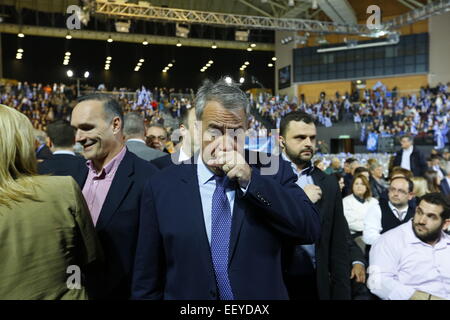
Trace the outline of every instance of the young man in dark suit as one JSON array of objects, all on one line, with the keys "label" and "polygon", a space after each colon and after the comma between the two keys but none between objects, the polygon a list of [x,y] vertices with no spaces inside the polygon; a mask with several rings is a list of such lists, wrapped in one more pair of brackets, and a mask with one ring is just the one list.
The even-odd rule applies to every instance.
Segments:
[{"label": "young man in dark suit", "polygon": [[280,145],[283,157],[291,163],[292,170],[298,177],[297,183],[317,207],[321,217],[321,237],[313,246],[298,246],[286,250],[286,284],[292,299],[320,299],[324,300],[335,299],[341,300],[351,298],[350,278],[356,277],[361,283],[365,281],[365,270],[363,261],[351,260],[349,242],[350,233],[343,211],[341,193],[337,182],[335,178],[324,173],[312,165],[311,160],[315,152],[317,131],[313,119],[307,114],[303,112],[291,112],[281,120],[280,129]]},{"label": "young man in dark suit", "polygon": [[401,151],[397,152],[394,160],[394,167],[399,166],[405,169],[409,170],[413,172],[414,176],[423,176],[428,166],[425,157],[422,152],[416,148],[413,144],[413,139],[410,135],[405,135],[400,139],[401,147]]},{"label": "young man in dark suit", "polygon": [[105,266],[90,285],[91,291],[95,291],[95,298],[126,299],[130,298],[131,274],[134,260],[139,222],[139,207],[144,187],[148,179],[158,170],[147,161],[141,159],[126,149],[123,133],[123,114],[120,106],[114,98],[103,94],[94,94],[80,98],[72,113],[71,125],[76,128],[76,139],[83,147],[83,153],[87,161],[88,171],[84,177],[82,191],[90,211],[97,233],[105,254]]},{"label": "young man in dark suit", "polygon": [[177,166],[173,165],[161,171],[152,178],[147,186],[143,198],[139,237],[133,279],[133,299],[199,299],[204,300],[289,299],[283,280],[281,260],[281,249],[287,244],[313,243],[319,238],[320,224],[317,211],[301,189],[295,183],[296,178],[286,161],[263,154],[249,153],[245,157],[243,148],[249,103],[247,96],[235,83],[228,84],[222,79],[215,83],[208,81],[198,90],[195,102],[197,119],[202,121],[201,141],[202,149],[187,163]]},{"label": "young man in dark suit", "polygon": [[38,164],[38,170],[39,174],[49,174],[59,176],[72,176],[81,188],[84,181],[87,170],[86,162],[84,158],[75,155],[73,148],[75,141],[75,130],[70,125],[70,123],[64,120],[56,120],[48,125],[47,130],[50,148],[53,153],[51,157]]}]

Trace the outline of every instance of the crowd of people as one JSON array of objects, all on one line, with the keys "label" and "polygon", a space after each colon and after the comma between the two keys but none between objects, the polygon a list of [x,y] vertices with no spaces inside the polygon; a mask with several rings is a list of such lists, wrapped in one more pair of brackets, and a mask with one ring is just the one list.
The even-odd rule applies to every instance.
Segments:
[{"label": "crowd of people", "polygon": [[[352,157],[324,162],[325,144],[317,142],[317,117],[300,109],[280,114],[278,139],[280,154],[267,154],[243,149],[241,137],[249,122],[259,130],[265,130],[249,112],[252,102],[237,84],[206,81],[192,99],[176,98],[177,140],[157,118],[159,104],[153,104],[154,93],[141,88],[134,102],[98,92],[70,101],[65,91],[53,93],[38,86],[14,86],[2,92],[0,111],[0,211],[1,255],[9,258],[0,265],[0,299],[162,299],[221,300],[286,299],[300,300],[397,299],[413,300],[450,299],[450,238],[446,233],[450,225],[450,153],[434,151],[429,159],[416,147],[412,135],[402,135],[400,150],[394,155],[387,175],[379,159],[369,158],[363,163]],[[45,126],[34,126],[33,114],[37,109],[46,115]]]},{"label": "crowd of people", "polygon": [[[439,85],[434,88],[422,87],[418,93],[401,96],[395,88],[390,91],[380,83],[372,89],[366,89],[360,98],[359,93],[351,96],[347,93],[342,96],[337,91],[335,97],[327,97],[323,92],[316,103],[307,103],[302,99],[295,98],[290,101],[287,96],[273,96],[266,94],[260,94],[251,101],[262,118],[270,123],[272,128],[280,128],[280,119],[290,112],[295,111],[302,111],[310,114],[318,125],[329,127],[344,119],[352,119],[356,126],[361,127],[361,141],[366,143],[368,136],[372,133],[380,137],[399,137],[407,133],[411,134],[419,141],[434,141],[437,149],[441,150],[450,140],[449,120],[450,116],[450,95],[447,85]],[[257,123],[254,127],[257,131],[261,125]]]}]

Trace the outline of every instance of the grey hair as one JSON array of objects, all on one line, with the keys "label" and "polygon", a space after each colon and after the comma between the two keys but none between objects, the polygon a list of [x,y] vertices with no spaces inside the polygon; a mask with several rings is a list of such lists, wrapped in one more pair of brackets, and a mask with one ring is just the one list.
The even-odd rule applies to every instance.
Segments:
[{"label": "grey hair", "polygon": [[382,166],[379,162],[374,162],[376,163],[371,164],[368,169],[371,171],[372,171],[379,167],[383,167]]},{"label": "grey hair", "polygon": [[145,134],[144,117],[140,114],[136,112],[130,112],[124,116],[124,127],[123,131],[125,136],[145,136]]},{"label": "grey hair", "polygon": [[80,102],[91,100],[103,102],[103,108],[105,116],[105,121],[109,122],[115,117],[119,117],[122,123],[124,122],[123,112],[121,107],[117,100],[113,97],[109,95],[101,93],[94,93],[80,97],[77,101]]},{"label": "grey hair", "polygon": [[46,142],[47,134],[43,131],[35,129],[34,130],[34,136],[37,141],[41,144],[47,143]]},{"label": "grey hair", "polygon": [[201,120],[206,104],[211,101],[215,101],[221,104],[225,109],[234,110],[244,109],[245,113],[249,115],[250,109],[250,104],[247,96],[233,80],[230,84],[225,81],[225,78],[221,78],[215,83],[209,80],[205,80],[202,85],[198,90],[194,101],[196,116],[197,120]]}]

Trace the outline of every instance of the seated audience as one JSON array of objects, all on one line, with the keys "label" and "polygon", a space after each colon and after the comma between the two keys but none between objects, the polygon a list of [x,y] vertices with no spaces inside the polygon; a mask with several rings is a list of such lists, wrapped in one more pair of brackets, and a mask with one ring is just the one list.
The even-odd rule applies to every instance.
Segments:
[{"label": "seated audience", "polygon": [[380,199],[378,204],[371,206],[368,210],[364,220],[363,241],[369,245],[373,245],[378,239],[380,235],[408,221],[413,215],[415,207],[414,203],[410,204],[410,200],[414,199],[413,188],[413,182],[405,177],[396,177],[391,180],[388,192],[388,200],[384,199],[385,198]]},{"label": "seated audience", "polygon": [[368,285],[372,293],[385,300],[450,300],[450,236],[442,232],[450,226],[450,209],[448,201],[439,193],[431,193],[423,196],[415,211],[413,219],[397,227],[382,235],[375,243],[370,252],[370,273]]}]

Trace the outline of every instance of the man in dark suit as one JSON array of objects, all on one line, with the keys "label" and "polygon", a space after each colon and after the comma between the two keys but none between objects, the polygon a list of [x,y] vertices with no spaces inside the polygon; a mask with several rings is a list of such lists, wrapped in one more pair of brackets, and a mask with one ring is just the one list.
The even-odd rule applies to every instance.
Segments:
[{"label": "man in dark suit", "polygon": [[156,149],[147,146],[145,140],[145,129],[144,120],[143,116],[138,113],[134,112],[130,112],[124,116],[124,137],[125,135],[127,149],[131,152],[135,154],[139,157],[147,161],[150,161],[166,156],[166,153]]},{"label": "man in dark suit", "polygon": [[394,167],[399,166],[405,169],[409,170],[413,172],[414,176],[423,176],[423,175],[427,169],[427,164],[424,154],[417,149],[413,145],[413,139],[410,135],[405,135],[400,139],[401,147],[402,149],[398,152],[396,154],[394,161]]},{"label": "man in dark suit", "polygon": [[206,81],[197,93],[196,100],[197,119],[202,121],[202,151],[194,156],[191,163],[168,167],[157,174],[150,180],[143,198],[139,237],[133,279],[133,299],[218,299],[222,300],[245,299],[287,299],[288,295],[282,278],[281,249],[285,244],[312,243],[319,237],[320,225],[318,213],[301,189],[295,185],[296,178],[287,163],[278,157],[269,158],[264,154],[250,153],[244,158],[244,132],[249,104],[246,94],[234,83],[229,84],[222,79],[215,83]]},{"label": "man in dark suit", "polygon": [[446,175],[441,181],[440,185],[440,189],[443,195],[448,198],[450,197],[450,161],[446,161],[446,165],[445,172],[446,170]]},{"label": "man in dark suit", "polygon": [[35,140],[36,156],[38,162],[42,162],[43,160],[50,159],[52,155],[52,153],[50,149],[47,145],[47,137],[46,133],[40,130],[34,129]]},{"label": "man in dark suit", "polygon": [[[292,250],[286,250],[286,284],[292,299],[351,299],[351,291],[350,280],[351,270],[350,249],[348,243],[349,228],[343,213],[342,200],[336,179],[326,174],[312,165],[311,160],[314,154],[317,131],[312,117],[303,112],[291,112],[281,120],[280,129],[280,145],[283,151],[283,158],[290,161],[292,170],[298,177],[297,183],[305,192],[309,198],[317,207],[321,216],[321,237],[313,246],[298,246]],[[354,265],[354,273],[360,274],[365,272],[363,263],[360,262]]]},{"label": "man in dark suit", "polygon": [[81,188],[88,170],[86,166],[85,159],[75,155],[73,148],[75,141],[75,130],[70,125],[70,123],[64,120],[56,120],[48,125],[47,131],[50,147],[53,153],[50,158],[42,162],[38,163],[38,170],[39,174],[50,174],[58,176],[72,176]]},{"label": "man in dark suit", "polygon": [[154,166],[130,152],[125,148],[123,132],[123,116],[121,108],[117,101],[109,96],[101,94],[93,94],[79,99],[79,103],[73,108],[71,123],[76,129],[76,139],[83,147],[83,153],[86,159],[89,170],[83,182],[82,190],[88,206],[105,254],[105,266],[93,280],[90,284],[90,290],[95,292],[94,298],[125,299],[130,298],[131,275],[136,246],[139,218],[139,206],[143,190],[147,181],[157,170]]},{"label": "man in dark suit", "polygon": [[189,160],[198,149],[198,145],[197,140],[195,136],[195,123],[196,119],[195,112],[195,108],[191,106],[191,108],[182,113],[180,121],[179,130],[180,139],[182,140],[180,146],[176,152],[156,159],[150,163],[154,164],[157,168],[162,169],[173,164],[177,165],[185,161]]}]

